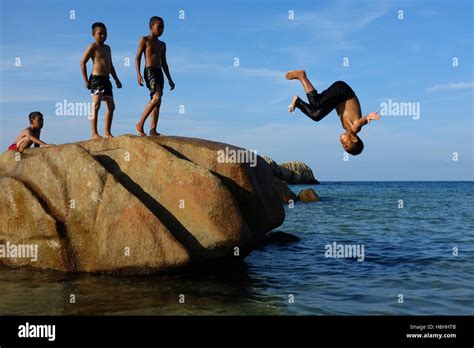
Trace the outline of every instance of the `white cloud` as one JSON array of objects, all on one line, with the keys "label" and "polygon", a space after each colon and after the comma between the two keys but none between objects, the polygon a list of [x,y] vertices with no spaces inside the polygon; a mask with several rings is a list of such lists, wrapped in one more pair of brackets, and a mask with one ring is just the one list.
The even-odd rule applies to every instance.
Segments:
[{"label": "white cloud", "polygon": [[447,90],[456,90],[473,89],[474,87],[474,82],[455,82],[457,83],[451,82],[453,83],[437,84],[435,85],[428,88],[427,87],[427,92],[431,92]]}]

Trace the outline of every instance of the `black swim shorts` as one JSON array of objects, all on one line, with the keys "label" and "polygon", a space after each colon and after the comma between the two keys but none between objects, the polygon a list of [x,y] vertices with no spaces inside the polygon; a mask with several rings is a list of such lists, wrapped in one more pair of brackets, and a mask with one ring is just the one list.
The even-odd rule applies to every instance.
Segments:
[{"label": "black swim shorts", "polygon": [[150,98],[158,91],[160,94],[160,96],[163,95],[164,79],[163,73],[161,67],[145,67],[144,72],[144,76],[146,84],[146,85],[150,92]]},{"label": "black swim shorts", "polygon": [[112,88],[112,84],[111,84],[109,76],[95,75],[90,75],[89,81],[90,83],[91,94],[94,95],[98,95],[106,97],[113,97]]}]

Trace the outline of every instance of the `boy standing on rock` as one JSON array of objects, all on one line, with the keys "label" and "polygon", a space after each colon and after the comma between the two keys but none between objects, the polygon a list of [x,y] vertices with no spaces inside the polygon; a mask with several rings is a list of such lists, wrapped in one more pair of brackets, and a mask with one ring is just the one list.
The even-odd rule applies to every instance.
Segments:
[{"label": "boy standing on rock", "polygon": [[[97,22],[92,24],[92,34],[96,41],[87,47],[81,60],[81,70],[86,88],[91,90],[92,100],[91,125],[92,133],[92,139],[98,139],[103,138],[98,134],[97,127],[98,113],[102,99],[107,103],[107,111],[105,115],[105,126],[104,133],[106,139],[114,137],[111,133],[111,125],[115,106],[113,98],[112,87],[109,75],[112,75],[118,88],[123,87],[117,75],[112,62],[110,46],[105,44],[107,36],[107,30],[104,24],[100,22]],[[93,70],[89,80],[87,77],[87,69],[86,64],[89,59],[93,59]]]},{"label": "boy standing on rock", "polygon": [[136,125],[136,131],[141,136],[146,136],[143,127],[146,120],[151,113],[150,135],[155,136],[161,135],[156,131],[164,85],[163,70],[168,78],[171,91],[176,87],[171,77],[166,58],[166,43],[157,38],[162,35],[164,28],[164,20],[160,17],[154,16],[149,20],[150,35],[142,37],[139,43],[135,61],[137,76],[139,85],[143,87],[143,78],[140,72],[140,67],[142,54],[145,53],[145,62],[144,75],[146,85],[150,92],[150,102],[146,105],[139,121]]}]

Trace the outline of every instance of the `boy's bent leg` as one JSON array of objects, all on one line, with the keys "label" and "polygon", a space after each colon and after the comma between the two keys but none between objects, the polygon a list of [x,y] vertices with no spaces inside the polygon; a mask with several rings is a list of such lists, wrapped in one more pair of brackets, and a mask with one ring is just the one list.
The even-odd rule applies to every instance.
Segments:
[{"label": "boy's bent leg", "polygon": [[328,88],[319,94],[315,91],[308,93],[307,96],[310,103],[314,110],[313,115],[317,118],[321,119],[331,112],[332,110],[336,109],[343,103],[351,98],[355,97],[355,93],[349,85],[343,81],[336,81]]},{"label": "boy's bent leg", "polygon": [[26,142],[24,142],[20,144],[21,145],[17,147],[17,151],[21,153],[25,150],[26,147],[27,149],[27,145],[28,143]]},{"label": "boy's bent leg", "polygon": [[336,81],[327,89],[321,93],[319,95],[316,90],[306,93],[309,101],[309,105],[298,98],[294,105],[315,121],[319,121],[345,101],[353,98],[355,94],[350,86],[346,83],[342,81]]},{"label": "boy's bent leg", "polygon": [[144,110],[139,121],[136,125],[136,130],[139,134],[141,136],[146,136],[143,129],[144,123],[152,111],[155,107],[160,101],[161,100],[160,95],[160,94],[156,92],[152,97],[152,98],[148,104],[146,105]]},{"label": "boy's bent leg", "polygon": [[312,105],[305,102],[301,99],[298,97],[294,103],[294,106],[301,110],[307,116],[315,121],[319,121],[326,116],[321,114],[320,110],[316,108]]},{"label": "boy's bent leg", "polygon": [[115,106],[114,101],[112,97],[108,97],[104,99],[107,105],[107,110],[105,114],[105,125],[104,134],[106,139],[113,138],[113,136],[111,133],[111,125],[113,117],[113,113],[115,109]]},{"label": "boy's bent leg", "polygon": [[150,136],[158,136],[161,134],[156,131],[159,115],[160,108],[161,104],[161,97],[158,103],[153,110],[151,114],[150,121]]},{"label": "boy's bent leg", "polygon": [[92,133],[92,139],[95,139],[102,138],[98,133],[97,128],[98,114],[100,107],[101,100],[101,96],[99,95],[93,95],[92,98],[92,105],[90,121]]},{"label": "boy's bent leg", "polygon": [[25,135],[27,136],[25,136],[17,142],[17,151],[21,153],[22,152],[28,147],[30,146],[31,142],[29,136]]},{"label": "boy's bent leg", "polygon": [[303,70],[293,70],[286,73],[286,79],[290,80],[297,79],[301,82],[306,93],[312,92],[315,88],[307,77],[306,72]]}]

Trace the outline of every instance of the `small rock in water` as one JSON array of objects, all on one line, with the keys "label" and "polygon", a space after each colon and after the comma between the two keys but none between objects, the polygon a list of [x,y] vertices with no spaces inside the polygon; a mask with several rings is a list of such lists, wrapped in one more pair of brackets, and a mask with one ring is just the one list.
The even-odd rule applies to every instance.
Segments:
[{"label": "small rock in water", "polygon": [[320,198],[319,197],[313,189],[307,189],[300,191],[298,195],[298,199],[302,202],[315,202],[320,201]]}]

